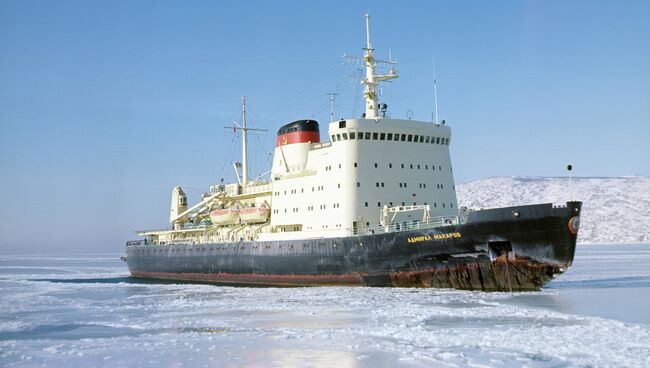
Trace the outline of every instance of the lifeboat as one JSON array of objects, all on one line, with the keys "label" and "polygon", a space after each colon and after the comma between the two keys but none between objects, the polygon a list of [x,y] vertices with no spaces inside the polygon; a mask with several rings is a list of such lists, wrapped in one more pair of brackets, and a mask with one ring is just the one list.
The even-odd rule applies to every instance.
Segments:
[{"label": "lifeboat", "polygon": [[251,207],[249,208],[244,208],[240,210],[240,217],[242,222],[249,223],[262,223],[267,221],[269,217],[269,209],[265,207]]},{"label": "lifeboat", "polygon": [[227,209],[218,209],[210,212],[210,218],[213,224],[222,225],[229,225],[238,224],[240,219],[240,209],[234,208],[229,208]]}]

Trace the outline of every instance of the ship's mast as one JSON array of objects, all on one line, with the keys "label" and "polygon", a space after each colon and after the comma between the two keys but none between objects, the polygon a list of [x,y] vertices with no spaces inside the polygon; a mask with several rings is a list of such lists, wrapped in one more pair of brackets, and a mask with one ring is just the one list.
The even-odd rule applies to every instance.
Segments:
[{"label": "ship's mast", "polygon": [[[374,57],[374,50],[371,45],[370,37],[369,14],[368,12],[365,13],[366,35],[366,46],[364,49],[365,53],[363,58],[365,63],[366,71],[366,78],[361,82],[365,85],[364,94],[366,107],[365,112],[365,118],[378,118],[378,109],[377,86],[379,82],[391,79],[397,78],[398,76],[394,68],[390,69],[388,74],[384,75],[379,75],[375,74],[376,70],[376,61]],[[389,64],[394,64],[391,60]]]},{"label": "ship's mast", "polygon": [[439,122],[438,107],[437,84],[436,73],[435,58],[434,56],[433,63],[433,76],[434,98],[435,108],[434,123],[436,124]]},{"label": "ship's mast", "polygon": [[242,99],[242,186],[245,187],[248,183],[248,174],[247,141],[247,125],[246,102],[246,96],[243,96]]}]

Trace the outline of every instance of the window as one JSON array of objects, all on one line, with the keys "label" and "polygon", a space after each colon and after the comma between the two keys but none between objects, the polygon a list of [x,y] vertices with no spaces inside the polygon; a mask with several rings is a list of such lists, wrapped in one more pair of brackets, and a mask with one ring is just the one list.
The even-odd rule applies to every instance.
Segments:
[{"label": "window", "polygon": [[422,143],[424,142],[424,136],[420,136],[419,142]]},{"label": "window", "polygon": [[403,186],[403,185],[400,181],[399,186],[401,189]]},{"label": "window", "polygon": [[439,164],[439,169],[441,172],[442,168]]},{"label": "window", "polygon": [[358,139],[362,140],[364,135],[364,134],[363,132],[359,132],[358,135]]},{"label": "window", "polygon": [[385,133],[380,133],[380,140],[385,140]]},{"label": "window", "polygon": [[358,166],[356,162],[355,161],[354,166],[356,168]]},{"label": "window", "polygon": [[392,133],[388,133],[387,136],[387,138],[386,139],[390,141],[391,140],[393,140],[393,135]]},{"label": "window", "polygon": [[401,141],[405,141],[406,139],[406,134],[401,134]]},{"label": "window", "polygon": [[339,120],[339,128],[346,128],[346,122],[345,120],[341,120],[340,122]]},{"label": "window", "polygon": [[419,135],[414,135],[414,142],[416,142],[417,143],[419,139]]},{"label": "window", "polygon": [[453,203],[450,203],[450,207],[453,208]]},{"label": "window", "polygon": [[410,135],[410,133],[407,137],[407,141],[410,142],[412,142],[413,135]]},{"label": "window", "polygon": [[368,207],[368,202],[365,202],[365,207]]},{"label": "window", "polygon": [[378,168],[378,163],[374,163],[374,167],[377,168]]},{"label": "window", "polygon": [[372,138],[373,140],[377,140],[378,138],[378,133],[374,132],[373,134],[372,132]]},{"label": "window", "polygon": [[346,139],[347,141],[348,137],[347,133],[342,133],[342,136],[345,141]]},{"label": "window", "polygon": [[376,203],[378,204],[378,207],[381,207],[381,202]]},{"label": "window", "polygon": [[389,168],[392,168],[392,163],[389,163]]},{"label": "window", "polygon": [[371,138],[370,139],[371,134],[370,132],[366,132],[365,134],[365,138],[366,140],[370,140]]},{"label": "window", "polygon": [[446,204],[445,203],[442,204],[443,206],[444,209],[446,206]]},{"label": "window", "polygon": [[413,164],[410,164],[410,169],[413,169]]},{"label": "window", "polygon": [[355,134],[357,133],[353,132],[350,132],[349,135],[350,135],[350,139],[353,140],[355,139]]},{"label": "window", "polygon": [[382,182],[381,183],[381,187],[384,187],[384,184],[386,183]]},{"label": "window", "polygon": [[341,135],[339,132],[337,135],[336,133],[337,141],[339,141],[341,140]]},{"label": "window", "polygon": [[434,208],[438,207],[437,206],[437,204],[435,201],[434,203]]},{"label": "window", "polygon": [[338,188],[341,188],[341,184],[339,182],[338,184]]},{"label": "window", "polygon": [[336,138],[335,135],[331,135],[331,140],[334,142],[336,142]]},{"label": "window", "polygon": [[425,143],[430,143],[430,136],[427,136],[426,139]]},{"label": "window", "polygon": [[420,168],[421,170],[421,167],[419,163],[417,166],[418,171]]},{"label": "window", "polygon": [[360,182],[355,183],[357,184],[357,187],[360,187]]},{"label": "window", "polygon": [[396,133],[395,133],[394,137],[394,141],[399,141],[399,137],[400,135]]},{"label": "window", "polygon": [[436,144],[440,144],[440,137],[436,137]]},{"label": "window", "polygon": [[376,187],[379,187],[380,185],[380,184],[378,181],[376,184]]}]

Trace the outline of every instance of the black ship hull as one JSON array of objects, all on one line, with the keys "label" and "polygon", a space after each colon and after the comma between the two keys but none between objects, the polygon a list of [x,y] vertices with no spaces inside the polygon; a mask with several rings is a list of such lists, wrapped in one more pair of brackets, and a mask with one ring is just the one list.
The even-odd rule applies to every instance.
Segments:
[{"label": "black ship hull", "polygon": [[131,274],[136,277],[233,285],[292,286],[343,285],[392,287],[427,287],[493,291],[514,291],[537,290],[568,268],[573,263],[581,206],[581,202],[568,202],[566,206],[554,207],[550,204],[541,204],[493,209],[471,212],[465,224],[346,237],[273,241],[243,241],[232,243],[147,245],[141,242],[131,242],[126,248],[126,260]]}]

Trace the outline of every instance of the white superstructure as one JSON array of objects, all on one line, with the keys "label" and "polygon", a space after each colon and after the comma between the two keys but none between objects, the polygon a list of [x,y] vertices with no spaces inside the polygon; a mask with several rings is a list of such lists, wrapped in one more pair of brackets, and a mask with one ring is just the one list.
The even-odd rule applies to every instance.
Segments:
[{"label": "white superstructure", "polygon": [[[385,118],[387,106],[378,101],[377,90],[378,82],[398,78],[394,61],[384,62],[375,60],[370,41],[369,18],[366,13],[366,45],[363,58],[366,69],[364,84],[365,113],[363,117],[330,122],[322,143],[317,122],[310,120],[303,120],[287,124],[278,131],[270,182],[248,181],[246,145],[246,124],[245,101],[242,119],[243,143],[243,177],[239,183],[213,186],[200,203],[188,209],[180,187],[174,189],[170,222],[176,228],[171,230],[145,231],[140,234],[155,242],[224,242],[244,240],[268,240],[351,236],[371,231],[380,226],[397,226],[408,217],[421,221],[438,217],[457,217],[458,211],[449,148],[452,130],[444,124],[410,120]],[[382,75],[375,74],[377,62],[388,63],[390,71]],[[239,216],[240,210],[251,217]]]}]

